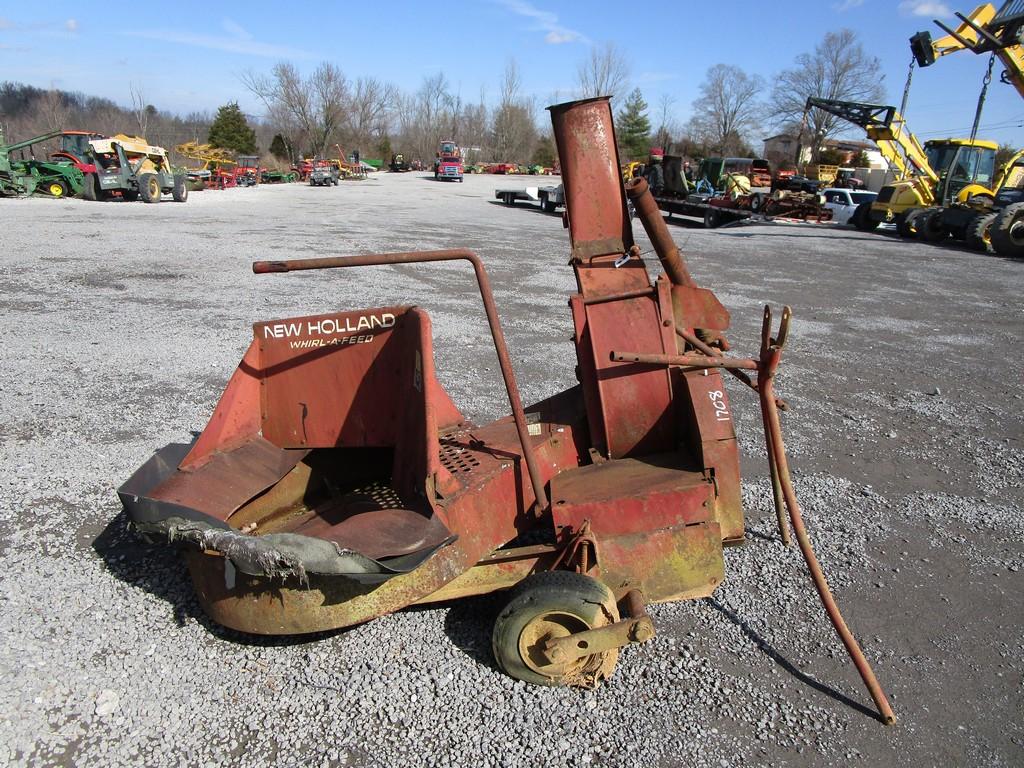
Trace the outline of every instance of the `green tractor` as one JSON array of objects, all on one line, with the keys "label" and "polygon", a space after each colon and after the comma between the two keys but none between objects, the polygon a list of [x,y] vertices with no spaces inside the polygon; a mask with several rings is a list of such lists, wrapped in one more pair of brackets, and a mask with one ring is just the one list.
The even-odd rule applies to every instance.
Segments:
[{"label": "green tractor", "polygon": [[[0,128],[0,195],[9,196],[27,196],[37,193],[56,198],[80,195],[85,188],[83,173],[72,163],[64,160],[37,160],[32,152],[32,147],[59,133],[49,134],[13,144],[6,144]],[[12,157],[12,153],[24,154],[27,149],[29,157]]]}]

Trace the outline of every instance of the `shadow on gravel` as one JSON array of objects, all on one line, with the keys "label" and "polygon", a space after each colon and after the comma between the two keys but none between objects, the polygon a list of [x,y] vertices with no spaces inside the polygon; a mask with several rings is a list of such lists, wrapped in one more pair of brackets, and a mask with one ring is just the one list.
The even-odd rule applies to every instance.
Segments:
[{"label": "shadow on gravel", "polygon": [[550,217],[562,218],[562,214],[560,211],[548,212],[544,211],[540,205],[529,201],[519,201],[511,205],[509,205],[499,200],[489,200],[488,203],[495,206],[523,211],[528,211]]},{"label": "shadow on gravel", "polygon": [[781,539],[778,537],[765,534],[750,528],[745,528],[744,530],[745,534],[765,541],[776,543],[781,543]]},{"label": "shadow on gravel", "polygon": [[804,673],[784,657],[737,614],[714,598],[706,598],[705,602],[720,613],[737,627],[766,655],[788,673],[802,683],[815,689],[836,701],[849,707],[873,719],[883,722],[878,713],[838,691]]},{"label": "shadow on gravel", "polygon": [[673,226],[690,229],[705,229],[704,225],[702,220],[677,216],[673,216],[671,217],[664,217],[665,224]]},{"label": "shadow on gravel", "polygon": [[[727,231],[723,233],[733,237],[754,238],[781,237],[793,237],[793,232],[751,232]],[[804,239],[824,239],[832,241],[841,240],[855,241],[861,243],[865,243],[865,238],[861,237],[853,237],[846,235],[812,234],[810,235],[800,235]]]},{"label": "shadow on gravel", "polygon": [[478,597],[466,598],[446,604],[448,608],[444,621],[444,632],[456,647],[476,662],[494,670],[498,670],[491,648],[491,639],[494,621],[507,600],[507,593],[502,592]]},{"label": "shadow on gravel", "polygon": [[92,542],[92,548],[103,561],[108,571],[127,585],[147,592],[169,603],[173,610],[175,622],[182,627],[190,618],[202,625],[210,634],[229,642],[248,646],[271,647],[303,645],[341,634],[347,629],[300,635],[268,636],[247,634],[216,624],[204,613],[197,600],[185,565],[176,548],[163,545],[149,545],[128,528],[127,514],[123,510],[109,521],[103,530]]}]

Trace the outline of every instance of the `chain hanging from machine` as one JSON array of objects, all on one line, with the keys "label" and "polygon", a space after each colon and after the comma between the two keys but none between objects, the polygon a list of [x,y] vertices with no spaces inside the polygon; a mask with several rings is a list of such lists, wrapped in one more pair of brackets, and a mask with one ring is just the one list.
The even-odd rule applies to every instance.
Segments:
[{"label": "chain hanging from machine", "polygon": [[994,52],[990,57],[986,73],[983,79],[983,84],[979,96],[970,138],[972,145],[975,140],[987,94],[987,90],[992,78],[992,74],[995,58]]},{"label": "chain hanging from machine", "polygon": [[911,56],[911,58],[900,108],[899,113],[905,120],[906,111],[916,60],[915,56]]}]

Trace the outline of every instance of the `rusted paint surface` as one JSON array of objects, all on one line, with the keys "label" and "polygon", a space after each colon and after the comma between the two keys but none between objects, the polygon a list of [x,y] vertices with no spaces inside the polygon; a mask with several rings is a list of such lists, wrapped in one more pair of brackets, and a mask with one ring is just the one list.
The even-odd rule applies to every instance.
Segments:
[{"label": "rusted paint surface", "polygon": [[725,368],[749,370],[757,370],[758,363],[752,359],[710,357],[705,355],[678,355],[647,353],[617,350],[613,349],[610,353],[611,360],[618,362],[633,362],[656,366],[676,366],[694,368]]},{"label": "rusted paint surface", "polygon": [[625,186],[626,194],[632,202],[637,215],[649,237],[667,276],[675,286],[695,286],[684,259],[670,234],[659,209],[649,190],[647,181],[639,176],[628,181]]},{"label": "rusted paint surface", "polygon": [[190,472],[177,472],[150,492],[151,498],[172,504],[185,506],[221,521],[225,520],[242,505],[283,478],[306,456],[306,450],[284,450],[257,435],[229,451],[218,451],[208,456],[207,460]]},{"label": "rusted paint surface", "polygon": [[641,367],[612,360],[609,353],[617,347],[629,343],[660,348],[663,342],[657,305],[653,298],[634,298],[586,306],[585,315],[588,344],[577,350],[579,356],[588,355],[592,363],[609,459],[662,452],[673,448],[675,431],[672,421],[672,392],[667,371]]},{"label": "rusted paint surface", "polygon": [[617,151],[617,145],[608,96],[549,107],[561,165],[572,253],[575,258],[589,258],[606,254],[623,254],[633,244],[631,228],[622,187]]},{"label": "rusted paint surface", "polygon": [[712,485],[702,471],[685,466],[685,458],[679,454],[665,454],[637,459],[622,459],[565,471],[552,480],[552,512],[555,529],[562,536],[579,529],[588,521],[595,538],[601,543],[611,537],[706,521],[711,516]]},{"label": "rusted paint surface", "polygon": [[498,360],[501,373],[533,489],[534,498],[543,508],[547,508],[547,498],[537,465],[529,446],[529,436],[520,395],[487,273],[478,255],[466,249],[454,249],[441,251],[376,254],[363,256],[335,257],[292,260],[287,262],[275,261],[253,262],[253,271],[257,274],[297,271],[402,264],[427,263],[460,260],[468,261],[473,267]]},{"label": "rusted paint surface", "polygon": [[[533,501],[531,484],[522,469],[522,459],[514,423],[510,419],[449,437],[473,455],[472,468],[458,476],[464,488],[444,503],[450,531],[460,538],[442,549],[414,571],[369,588],[343,578],[310,575],[308,586],[237,574],[233,584],[225,581],[223,557],[194,553],[189,556],[190,568],[202,608],[217,622],[242,631],[264,634],[290,634],[320,631],[359,623],[426,599],[491,554],[497,548],[539,523],[529,511]],[[546,484],[555,473],[582,462],[576,446],[586,441],[572,433],[584,429],[580,409],[555,403],[547,407],[559,415],[546,425],[545,435],[530,438]],[[505,582],[481,581],[492,589],[509,585]],[[579,420],[572,424],[564,423],[574,416]]]},{"label": "rusted paint surface", "polygon": [[600,540],[599,552],[602,579],[618,597],[633,589],[639,589],[650,603],[704,597],[710,595],[724,578],[724,566],[721,531],[716,521],[622,536]]}]

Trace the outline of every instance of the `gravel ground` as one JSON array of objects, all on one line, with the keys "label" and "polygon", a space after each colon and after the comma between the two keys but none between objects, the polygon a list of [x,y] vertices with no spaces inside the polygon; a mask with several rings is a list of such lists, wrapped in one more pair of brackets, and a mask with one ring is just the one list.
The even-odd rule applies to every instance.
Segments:
[{"label": "gravel ground", "polygon": [[0,545],[4,566],[0,582],[0,762],[16,765],[478,766],[1021,765],[1024,761],[1024,592],[1021,333],[1024,264],[825,226],[758,225],[710,231],[677,224],[672,230],[699,282],[716,290],[733,315],[732,342],[739,353],[755,352],[763,303],[791,304],[796,315],[778,387],[794,408],[782,421],[807,522],[839,602],[891,698],[900,724],[884,728],[819,606],[797,552],[777,541],[756,404],[748,392],[731,387],[743,452],[749,543],[726,552],[727,580],[710,599],[652,607],[659,637],[622,653],[615,677],[596,691],[530,688],[499,673],[490,657],[489,638],[500,595],[404,612],[351,629],[311,638],[256,638],[218,628],[201,615],[181,561],[167,549],[144,546],[127,530],[114,490],[153,450],[203,427],[257,320],[393,303],[421,303],[433,315],[439,377],[466,414],[479,423],[501,415],[507,406],[470,274],[458,265],[254,277],[251,259],[468,246],[480,252],[490,271],[525,400],[536,400],[574,383],[567,296],[574,288],[561,219],[523,206],[508,209],[490,202],[494,187],[536,180],[474,177],[452,185],[405,173],[324,189],[300,185],[195,193],[186,205],[33,200],[0,200],[4,364],[0,372]]}]

